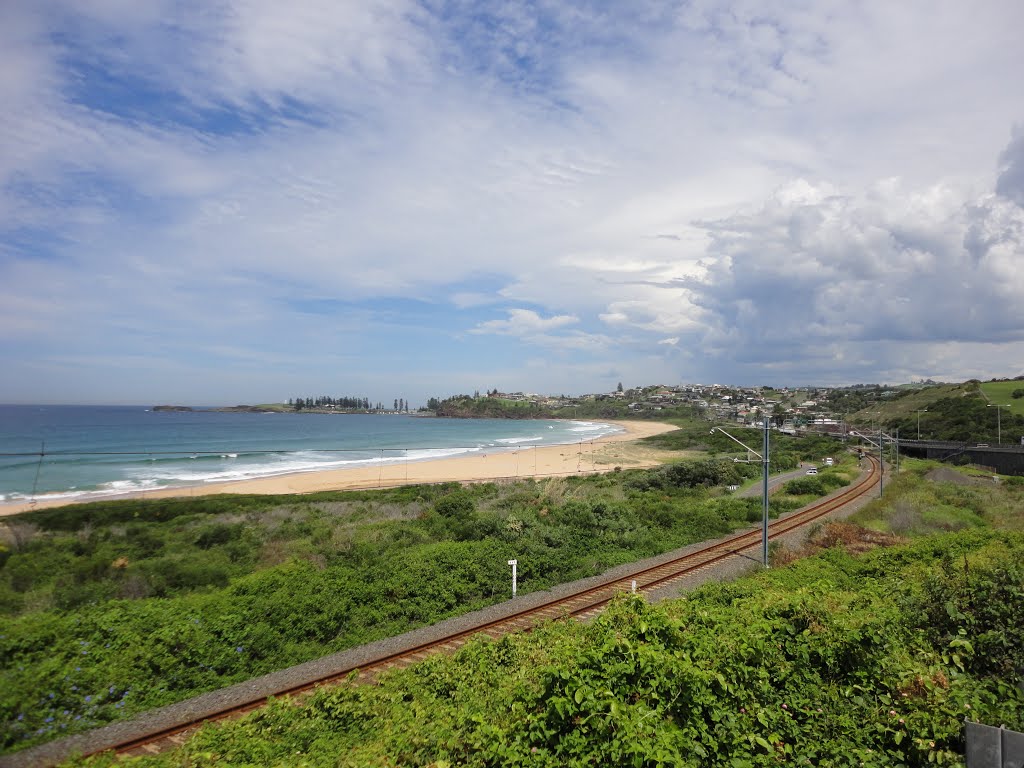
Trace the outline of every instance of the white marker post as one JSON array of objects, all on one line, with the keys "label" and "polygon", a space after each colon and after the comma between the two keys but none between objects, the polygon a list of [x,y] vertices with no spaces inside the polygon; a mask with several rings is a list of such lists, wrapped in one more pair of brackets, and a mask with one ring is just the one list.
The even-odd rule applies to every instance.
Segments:
[{"label": "white marker post", "polygon": [[512,566],[512,597],[515,598],[517,590],[517,566],[518,562],[516,559],[508,560],[508,565]]}]

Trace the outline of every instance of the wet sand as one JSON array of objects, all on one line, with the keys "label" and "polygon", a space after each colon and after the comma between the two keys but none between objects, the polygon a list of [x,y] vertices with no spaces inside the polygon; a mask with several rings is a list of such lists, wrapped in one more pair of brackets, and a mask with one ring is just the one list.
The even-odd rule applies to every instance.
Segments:
[{"label": "wet sand", "polygon": [[289,474],[257,479],[94,497],[71,503],[67,499],[47,500],[42,497],[33,502],[0,505],[0,516],[16,514],[30,510],[112,499],[188,497],[215,494],[298,494],[322,491],[368,489],[423,483],[466,482],[534,477],[538,478],[611,471],[615,468],[643,468],[660,464],[670,454],[632,442],[641,438],[676,429],[673,425],[656,422],[601,420],[624,428],[625,432],[566,445],[522,447],[515,450],[422,461],[399,462],[377,466]]}]

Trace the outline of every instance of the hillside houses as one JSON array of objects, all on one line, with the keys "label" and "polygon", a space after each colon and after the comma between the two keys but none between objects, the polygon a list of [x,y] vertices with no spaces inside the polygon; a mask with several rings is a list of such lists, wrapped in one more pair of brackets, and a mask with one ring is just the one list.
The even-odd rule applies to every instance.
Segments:
[{"label": "hillside houses", "polygon": [[737,387],[717,384],[648,385],[574,396],[558,395],[544,395],[519,391],[503,392],[496,389],[487,392],[487,396],[515,402],[527,403],[556,412],[588,404],[603,403],[616,407],[624,407],[631,413],[652,413],[681,408],[695,409],[710,419],[748,425],[760,424],[766,416],[779,428],[790,429],[809,426],[828,431],[841,429],[841,416],[828,410],[832,389],[812,387],[802,388]]}]

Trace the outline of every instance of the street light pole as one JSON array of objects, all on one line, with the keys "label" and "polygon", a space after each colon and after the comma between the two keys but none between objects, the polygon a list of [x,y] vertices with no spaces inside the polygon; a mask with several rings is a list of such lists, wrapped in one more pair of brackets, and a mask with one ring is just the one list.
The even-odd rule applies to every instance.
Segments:
[{"label": "street light pole", "polygon": [[921,438],[920,431],[920,414],[923,412],[928,412],[927,409],[916,409],[917,417],[917,439],[919,442]]},{"label": "street light pole", "polygon": [[997,444],[1001,445],[1001,413],[1000,409],[1004,407],[1008,408],[1013,407],[1009,404],[990,404],[986,407],[993,407],[997,408]]}]

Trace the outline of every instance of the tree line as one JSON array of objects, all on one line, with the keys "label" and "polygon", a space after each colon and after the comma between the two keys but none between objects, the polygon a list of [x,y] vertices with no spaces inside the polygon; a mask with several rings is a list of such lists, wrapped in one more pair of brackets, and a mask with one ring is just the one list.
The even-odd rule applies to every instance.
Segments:
[{"label": "tree line", "polygon": [[[386,407],[382,402],[371,403],[368,398],[347,396],[335,397],[322,395],[317,397],[297,398],[289,398],[287,403],[294,411],[311,410],[342,410],[376,412],[386,411]],[[396,398],[393,403],[392,411],[409,412],[409,403],[403,398]]]}]

